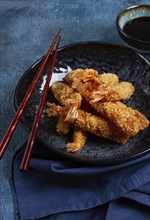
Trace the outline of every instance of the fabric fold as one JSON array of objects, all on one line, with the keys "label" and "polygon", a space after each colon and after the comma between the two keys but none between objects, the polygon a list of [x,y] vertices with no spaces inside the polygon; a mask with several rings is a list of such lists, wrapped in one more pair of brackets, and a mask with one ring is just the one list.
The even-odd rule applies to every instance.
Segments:
[{"label": "fabric fold", "polygon": [[[90,166],[64,159],[50,151],[42,148],[37,142],[36,144],[35,151],[30,163],[30,170],[26,173],[20,172],[19,168],[21,163],[23,152],[19,151],[14,158],[13,167],[13,184],[15,189],[15,193],[18,203],[20,218],[22,220],[43,218],[49,215],[49,219],[63,219],[63,217],[68,215],[67,219],[73,220],[78,213],[81,212],[82,220],[87,220],[91,213],[95,212],[95,216],[97,216],[97,209],[101,210],[101,207],[105,206],[105,211],[110,209],[109,204],[118,199],[128,199],[137,201],[141,201],[142,204],[149,205],[148,198],[143,203],[143,197],[133,191],[137,188],[144,186],[150,182],[150,154],[148,153],[129,161],[119,164],[104,166]],[[85,214],[86,218],[83,217]]]}]

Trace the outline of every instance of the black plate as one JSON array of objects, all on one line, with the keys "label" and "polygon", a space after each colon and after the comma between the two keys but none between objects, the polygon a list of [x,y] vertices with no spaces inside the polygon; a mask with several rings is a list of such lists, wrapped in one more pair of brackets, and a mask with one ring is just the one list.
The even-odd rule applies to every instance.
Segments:
[{"label": "black plate", "polygon": [[[97,42],[86,42],[66,46],[60,49],[56,65],[54,72],[57,74],[68,71],[69,68],[73,69],[80,68],[93,68],[97,70],[101,73],[106,72],[110,72],[117,73],[121,81],[122,80],[131,82],[136,87],[136,91],[132,97],[125,103],[142,112],[150,119],[150,67],[147,61],[130,49],[116,45]],[[43,114],[37,137],[43,144],[51,150],[53,150],[62,155],[71,159],[89,164],[107,164],[121,162],[138,156],[150,150],[150,127],[149,127],[134,137],[130,138],[128,142],[122,145],[111,142],[111,141],[102,139],[93,135],[88,134],[88,139],[83,150],[75,153],[67,153],[65,145],[72,140],[72,130],[68,136],[60,136],[57,134],[55,129],[56,119],[49,118],[44,114]],[[41,58],[28,69],[20,80],[16,89],[14,97],[14,104],[16,110],[21,102],[41,62],[42,58]],[[43,82],[43,78],[47,72],[47,67],[45,71],[42,75],[35,91],[22,117],[22,124],[29,130],[31,130],[36,110],[40,99],[41,91],[40,89]],[[47,98],[50,102],[55,100],[50,93]]]}]

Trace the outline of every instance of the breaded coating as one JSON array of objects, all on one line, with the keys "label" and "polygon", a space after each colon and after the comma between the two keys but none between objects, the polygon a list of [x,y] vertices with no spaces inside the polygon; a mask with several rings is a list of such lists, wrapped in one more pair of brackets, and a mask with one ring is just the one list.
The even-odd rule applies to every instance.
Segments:
[{"label": "breaded coating", "polygon": [[56,129],[57,133],[61,135],[65,135],[68,134],[68,133],[72,127],[72,124],[66,121],[65,122],[63,117],[59,117],[56,125]]},{"label": "breaded coating", "polygon": [[105,101],[114,101],[118,100],[127,99],[132,95],[135,89],[133,85],[131,83],[127,82],[123,82],[119,83],[118,78],[116,74],[106,73],[99,75],[94,70],[90,69],[82,70],[84,69],[78,69],[73,71],[72,71],[65,76],[65,81],[73,88],[80,93],[83,98],[90,102]]},{"label": "breaded coating", "polygon": [[[68,115],[72,115],[74,118],[74,113],[81,105],[82,98],[81,95],[65,83],[63,82],[57,82],[52,85],[51,89],[55,98],[59,101],[62,105],[70,108],[68,114]],[[84,145],[86,141],[86,132],[76,128],[74,129],[73,140],[74,140],[73,143],[69,143],[66,145],[67,149],[67,152],[74,152],[82,148]],[[56,127],[56,131],[60,134],[64,135],[68,133],[72,126],[72,124],[66,121],[65,122],[63,117],[59,117]]]},{"label": "breaded coating", "polygon": [[119,83],[119,79],[117,75],[113,73],[105,73],[98,75],[96,79],[99,83],[101,85],[105,85],[106,86],[110,85],[111,86],[115,85]]},{"label": "breaded coating", "polygon": [[112,86],[108,85],[107,87],[103,86],[99,86],[98,90],[96,91],[91,92],[91,98],[90,102],[105,101],[113,101],[122,100],[130,98],[133,93],[135,90],[135,88],[131,83],[127,82],[122,82]]},{"label": "breaded coating", "polygon": [[65,83],[63,82],[57,82],[52,85],[51,90],[56,99],[64,106],[69,107],[75,106],[79,108],[81,105],[82,98],[80,94],[73,89]]},{"label": "breaded coating", "polygon": [[136,135],[139,131],[139,130],[143,130],[145,128],[149,125],[149,121],[148,120],[143,114],[138,111],[126,106],[126,105],[120,102],[121,101],[117,101],[115,102],[101,102],[91,103],[92,107],[97,110],[100,114],[104,116],[115,124],[125,133],[130,136],[132,136]]},{"label": "breaded coating", "polygon": [[66,117],[64,120],[74,124],[73,125],[76,127],[80,127],[82,130],[91,132],[92,133],[97,135],[98,136],[112,140],[118,143],[124,143],[128,140],[129,136],[125,134],[114,124],[103,118],[99,116],[93,115],[92,114],[79,109],[76,110],[76,116],[74,117],[68,117],[68,109],[60,106],[58,106],[53,103],[47,103],[48,107],[45,111],[49,117],[53,116],[57,116],[57,117],[61,116]]},{"label": "breaded coating", "polygon": [[74,128],[73,141],[72,143],[68,143],[66,146],[67,148],[67,152],[75,152],[80,150],[84,147],[87,137],[86,132],[80,128],[76,127]]},{"label": "breaded coating", "polygon": [[90,79],[95,77],[99,75],[97,71],[92,69],[89,69],[86,71],[82,69],[78,69],[74,70],[66,74],[65,79],[66,82],[70,85],[71,85],[71,87],[76,89],[76,86],[77,88],[79,82],[82,80],[84,80],[84,82],[89,80]]},{"label": "breaded coating", "polygon": [[112,73],[104,73],[100,75],[96,70],[90,69],[76,69],[66,74],[65,79],[65,80],[72,88],[76,89],[78,87],[78,83],[82,81],[83,82],[89,82],[89,80],[92,84],[91,85],[92,88],[91,88],[93,91],[93,88],[101,85],[105,86],[109,85],[113,85],[117,84],[119,80],[117,75]]},{"label": "breaded coating", "polygon": [[149,124],[149,120],[145,116],[145,115],[136,110],[135,110],[121,102],[119,100],[129,99],[135,90],[134,86],[128,82],[119,82],[119,79],[117,75],[113,73],[107,73],[99,74],[96,70],[92,69],[76,69],[66,74],[65,78],[65,82],[57,82],[52,85],[51,89],[55,98],[59,101],[62,106],[57,105],[53,103],[47,103],[47,107],[45,111],[49,117],[55,116],[58,117],[58,121],[56,127],[57,132],[61,135],[64,135],[68,133],[72,127],[74,127],[73,142],[66,145],[67,149],[67,152],[75,152],[83,148],[85,144],[87,137],[86,131],[98,136],[102,138],[108,139],[118,143],[123,144],[127,142],[129,138],[137,134],[141,130],[145,129]]},{"label": "breaded coating", "polygon": [[[80,107],[81,105],[82,98],[81,95],[65,83],[63,82],[56,82],[51,86],[51,90],[54,96],[63,106],[70,107],[70,115],[71,113],[74,114],[75,109]],[[60,117],[58,120],[56,127],[56,131],[60,134],[64,135],[68,133],[71,127],[71,125],[67,122],[64,121],[64,118]]]},{"label": "breaded coating", "polygon": [[[96,88],[93,92],[92,88],[92,84],[93,84],[92,80],[89,80],[85,82],[84,83],[80,76],[80,80],[78,80],[78,85],[76,82],[76,77],[74,80],[74,75],[76,75],[75,71],[71,71],[70,73],[66,75],[65,79],[67,83],[68,83],[76,89],[87,102],[89,102],[92,107],[99,113],[111,121],[125,133],[129,136],[133,136],[137,134],[140,130],[142,130],[148,126],[149,122],[145,116],[141,113],[140,112],[129,107],[119,101],[115,101],[120,98],[123,99],[131,97],[129,96],[134,92],[134,88],[131,83],[125,82],[117,83],[112,86],[100,86],[93,86]],[[86,75],[87,70],[83,71],[81,72],[83,72],[83,76]],[[102,91],[99,89],[103,88],[103,90]],[[94,98],[91,96],[95,95],[95,97]],[[77,72],[79,75],[79,69]],[[105,75],[104,79],[105,77],[106,79],[106,73]],[[109,75],[108,79],[110,77],[110,73]],[[75,79],[75,83],[74,85],[74,81]],[[68,79],[69,76],[69,81]]]}]

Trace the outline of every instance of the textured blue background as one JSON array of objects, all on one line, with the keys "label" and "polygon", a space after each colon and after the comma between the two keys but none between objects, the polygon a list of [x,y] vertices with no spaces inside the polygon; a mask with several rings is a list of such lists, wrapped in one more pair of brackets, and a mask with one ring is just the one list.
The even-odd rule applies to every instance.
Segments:
[{"label": "textured blue background", "polygon": [[[62,34],[61,46],[71,43],[77,42],[94,40],[99,41],[109,42],[122,45],[124,44],[118,35],[116,28],[116,18],[118,13],[123,9],[130,6],[138,4],[150,4],[150,0],[113,0],[38,0],[1,0],[0,4],[0,20],[1,36],[0,41],[1,45],[0,62],[0,140],[5,133],[14,114],[13,103],[13,96],[15,88],[20,78],[28,67],[34,62],[46,53],[48,47],[52,39],[60,27],[63,29]],[[20,123],[3,158],[0,162],[0,219],[5,220],[14,220],[14,213],[13,200],[10,183],[11,179],[11,163],[14,152],[24,143],[28,136],[28,134]]]}]

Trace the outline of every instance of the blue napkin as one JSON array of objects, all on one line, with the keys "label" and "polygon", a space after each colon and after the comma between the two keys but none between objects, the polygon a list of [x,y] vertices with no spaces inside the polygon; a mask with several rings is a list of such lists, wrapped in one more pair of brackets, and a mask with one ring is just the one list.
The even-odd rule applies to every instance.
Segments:
[{"label": "blue napkin", "polygon": [[89,166],[62,158],[44,147],[40,143],[36,143],[35,150],[30,163],[30,169],[26,174],[19,171],[25,145],[18,151],[14,157],[12,169],[13,181],[13,187],[15,206],[15,218],[18,220],[36,219],[41,220],[120,220],[132,219],[141,220],[150,220],[150,214],[149,210],[150,202],[150,153],[147,153],[137,158],[130,161],[118,164],[106,166]]}]

